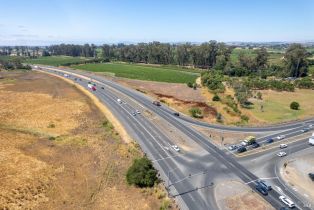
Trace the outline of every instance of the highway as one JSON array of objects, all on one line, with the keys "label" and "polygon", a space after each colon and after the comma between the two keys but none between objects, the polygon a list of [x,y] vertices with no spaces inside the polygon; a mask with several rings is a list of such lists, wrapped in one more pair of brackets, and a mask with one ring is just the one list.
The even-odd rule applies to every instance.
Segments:
[{"label": "highway", "polygon": [[[212,188],[216,180],[212,177],[222,176],[223,173],[230,177],[235,176],[242,181],[255,190],[255,185],[253,181],[260,178],[248,169],[250,166],[246,165],[245,159],[239,161],[233,156],[218,148],[205,136],[193,129],[190,125],[192,124],[221,130],[245,132],[264,132],[269,131],[294,135],[302,128],[308,126],[303,122],[297,122],[269,127],[232,127],[217,125],[212,125],[197,121],[185,116],[175,117],[172,110],[168,107],[163,106],[159,107],[152,104],[152,99],[141,93],[124,87],[111,81],[107,80],[102,77],[85,72],[74,70],[41,66],[41,69],[50,73],[61,75],[60,70],[64,71],[77,77],[82,77],[81,81],[75,81],[80,85],[87,89],[87,77],[100,86],[104,86],[104,90],[98,88],[94,93],[96,97],[107,106],[114,115],[123,125],[127,131],[140,145],[143,150],[153,162],[160,174],[162,180],[169,185],[169,191],[171,195],[175,196],[177,203],[181,209],[218,209],[215,203]],[[166,122],[193,141],[198,147],[202,148],[201,154],[186,152],[179,156],[171,147],[173,141],[167,136],[153,123],[142,114],[134,116],[131,113],[136,109],[143,111],[147,109]],[[297,209],[311,209],[305,205],[303,200],[298,197],[287,188],[280,183],[276,183],[280,188],[279,192],[275,189],[271,191],[268,196],[262,196],[267,201],[276,209],[284,206],[278,198],[281,194],[285,194],[297,203]],[[120,98],[127,103],[119,104],[116,100]],[[307,120],[306,123],[314,123],[314,120]],[[203,188],[207,188],[206,194]],[[75,79],[72,75],[70,79]],[[262,137],[259,141],[264,141]],[[215,170],[214,174],[211,169]]]}]

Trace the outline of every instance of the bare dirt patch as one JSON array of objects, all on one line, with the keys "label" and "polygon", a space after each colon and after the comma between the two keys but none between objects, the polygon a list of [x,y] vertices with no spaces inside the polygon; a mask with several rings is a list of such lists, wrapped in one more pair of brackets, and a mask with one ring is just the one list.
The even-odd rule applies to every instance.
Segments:
[{"label": "bare dirt patch", "polygon": [[287,165],[281,171],[281,173],[285,181],[292,187],[296,189],[299,193],[304,194],[308,197],[308,200],[313,200],[314,196],[314,182],[309,178],[308,173],[314,173],[314,159],[313,154],[312,152],[304,155],[299,155],[287,162]]},{"label": "bare dirt patch", "polygon": [[139,189],[127,185],[125,181],[125,173],[134,158],[141,155],[138,146],[133,143],[125,144],[105,117],[94,104],[90,103],[90,99],[77,89],[63,81],[45,74],[32,72],[20,73],[1,73],[5,79],[10,78],[15,79],[8,83],[0,82],[0,209],[159,209],[161,201],[152,190],[146,190],[150,193],[144,193]]},{"label": "bare dirt patch", "polygon": [[252,210],[250,209],[259,210],[273,210],[273,207],[271,206],[265,201],[256,193],[254,192],[244,184],[237,181],[228,181],[230,182],[219,183],[215,189],[215,195],[218,206],[221,210]]}]

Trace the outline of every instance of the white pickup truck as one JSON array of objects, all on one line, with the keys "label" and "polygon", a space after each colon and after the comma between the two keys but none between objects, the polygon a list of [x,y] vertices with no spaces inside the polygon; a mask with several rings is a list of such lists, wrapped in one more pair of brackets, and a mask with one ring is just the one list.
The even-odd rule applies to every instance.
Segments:
[{"label": "white pickup truck", "polygon": [[309,144],[313,146],[314,146],[314,136],[313,136],[309,138]]}]

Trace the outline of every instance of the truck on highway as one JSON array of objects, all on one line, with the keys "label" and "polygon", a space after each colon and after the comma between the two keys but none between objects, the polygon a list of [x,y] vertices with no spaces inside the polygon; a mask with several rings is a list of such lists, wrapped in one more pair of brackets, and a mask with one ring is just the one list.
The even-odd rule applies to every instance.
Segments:
[{"label": "truck on highway", "polygon": [[309,144],[313,146],[314,146],[314,136],[313,136],[309,138]]},{"label": "truck on highway", "polygon": [[158,101],[153,101],[153,104],[157,106],[161,106],[160,102]]}]

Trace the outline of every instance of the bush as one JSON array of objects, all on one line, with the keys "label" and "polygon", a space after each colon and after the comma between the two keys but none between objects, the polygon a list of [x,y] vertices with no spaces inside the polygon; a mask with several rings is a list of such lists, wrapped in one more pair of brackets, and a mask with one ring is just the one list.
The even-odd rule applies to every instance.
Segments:
[{"label": "bush", "polygon": [[192,82],[188,82],[187,85],[188,87],[192,88],[193,86]]},{"label": "bush", "polygon": [[142,188],[143,187],[150,187],[154,186],[154,185],[157,180],[157,172],[154,168],[151,162],[147,157],[144,157],[139,159],[135,159],[132,165],[128,170],[126,175],[127,183],[131,185],[135,185]]},{"label": "bush", "polygon": [[293,101],[290,105],[290,109],[295,110],[299,110],[300,106],[299,103],[294,101],[294,103]]},{"label": "bush", "polygon": [[249,121],[249,117],[245,115],[241,115],[241,120],[247,122]]},{"label": "bush", "polygon": [[197,118],[202,118],[203,116],[202,117],[202,112],[199,108],[195,107],[197,108],[191,108],[189,111],[192,117]]},{"label": "bush", "polygon": [[212,99],[212,101],[220,101],[220,97],[216,94],[215,94]]},{"label": "bush", "polygon": [[224,122],[223,121],[222,116],[220,113],[217,113],[216,117],[216,121],[220,123]]},{"label": "bush", "polygon": [[261,92],[257,92],[257,95],[256,95],[259,100],[262,100],[262,93]]},{"label": "bush", "polygon": [[295,81],[295,83],[296,87],[306,89],[310,89],[314,88],[314,84],[311,79],[312,78],[306,77],[304,78],[303,78],[299,80]]}]

